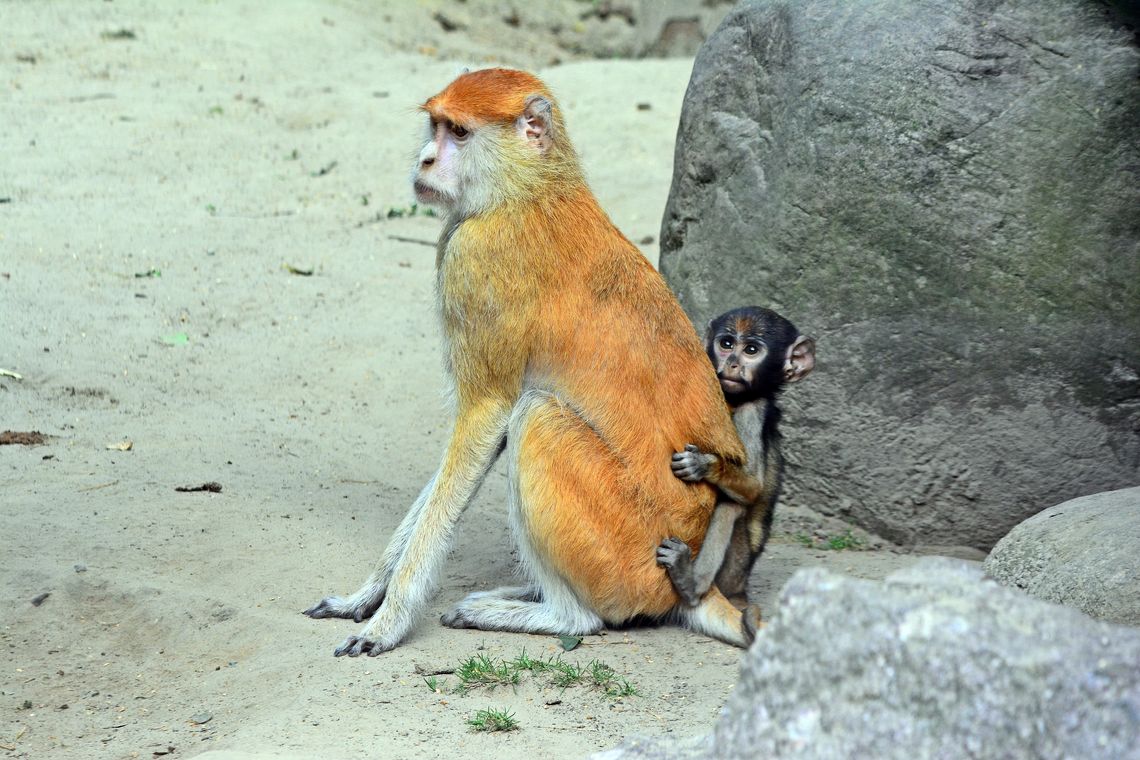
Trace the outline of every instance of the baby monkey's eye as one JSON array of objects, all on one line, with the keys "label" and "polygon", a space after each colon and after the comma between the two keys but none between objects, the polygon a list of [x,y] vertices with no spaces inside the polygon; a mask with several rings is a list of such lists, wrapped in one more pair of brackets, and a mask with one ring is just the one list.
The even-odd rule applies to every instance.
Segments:
[{"label": "baby monkey's eye", "polygon": [[754,355],[759,352],[759,347],[754,344],[747,344],[744,350],[746,354],[750,355]]},{"label": "baby monkey's eye", "polygon": [[719,344],[721,348],[728,350],[732,349],[734,345],[733,338],[725,337],[720,340]]},{"label": "baby monkey's eye", "polygon": [[452,122],[449,127],[451,134],[458,139],[463,139],[469,135],[469,131],[461,125]]}]

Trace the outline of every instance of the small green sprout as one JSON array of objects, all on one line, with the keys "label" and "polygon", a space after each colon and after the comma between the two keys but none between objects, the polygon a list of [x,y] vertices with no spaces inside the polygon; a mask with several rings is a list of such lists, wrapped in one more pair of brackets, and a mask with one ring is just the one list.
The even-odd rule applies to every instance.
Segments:
[{"label": "small green sprout", "polygon": [[512,713],[504,709],[482,709],[477,712],[474,718],[467,721],[474,731],[500,732],[518,730],[519,724]]}]

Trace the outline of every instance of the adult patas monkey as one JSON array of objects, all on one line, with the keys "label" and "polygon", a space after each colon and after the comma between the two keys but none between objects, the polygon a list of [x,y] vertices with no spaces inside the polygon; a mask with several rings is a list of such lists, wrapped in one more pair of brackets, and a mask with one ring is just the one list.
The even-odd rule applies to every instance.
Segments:
[{"label": "adult patas monkey", "polygon": [[305,612],[312,617],[371,618],[363,630],[336,649],[335,655],[375,654],[395,647],[409,632],[427,602],[459,518],[504,446],[508,458],[510,518],[527,584],[471,594],[441,618],[448,626],[537,633],[588,634],[635,617],[674,618],[706,634],[743,646],[749,641],[740,614],[715,587],[694,608],[684,605],[655,557],[655,546],[672,535],[698,548],[717,498],[707,483],[687,484],[671,474],[670,455],[691,443],[732,463],[745,457],[719,386],[693,328],[657,272],[609,220],[586,185],[555,101],[540,79],[520,71],[491,69],[464,74],[424,104],[430,129],[413,178],[417,199],[447,211],[437,253],[437,289],[457,418],[441,464],[396,531],[367,583],[350,598],[328,597]]}]

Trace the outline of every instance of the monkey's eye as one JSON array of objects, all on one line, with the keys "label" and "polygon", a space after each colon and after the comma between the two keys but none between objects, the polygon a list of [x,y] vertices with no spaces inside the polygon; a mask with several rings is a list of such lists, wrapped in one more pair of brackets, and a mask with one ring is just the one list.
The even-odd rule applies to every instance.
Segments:
[{"label": "monkey's eye", "polygon": [[755,344],[749,344],[745,346],[744,352],[749,355],[754,355],[758,353],[761,348]]},{"label": "monkey's eye", "polygon": [[469,130],[458,124],[453,123],[449,125],[449,130],[454,137],[461,140],[465,138],[469,135]]},{"label": "monkey's eye", "polygon": [[722,337],[719,342],[720,347],[726,350],[731,350],[734,345],[734,340],[729,337]]}]

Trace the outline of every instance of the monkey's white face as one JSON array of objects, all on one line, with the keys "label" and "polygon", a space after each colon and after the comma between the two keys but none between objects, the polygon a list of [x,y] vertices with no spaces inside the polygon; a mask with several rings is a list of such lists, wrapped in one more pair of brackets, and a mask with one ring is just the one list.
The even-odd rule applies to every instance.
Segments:
[{"label": "monkey's white face", "polygon": [[441,207],[460,218],[475,216],[498,206],[512,198],[526,198],[539,175],[536,167],[542,164],[553,140],[552,105],[546,98],[536,95],[528,99],[524,112],[511,124],[456,123],[445,118],[429,117],[424,143],[413,172],[414,193],[418,202]]},{"label": "monkey's white face", "polygon": [[479,128],[473,125],[466,126],[448,121],[432,121],[413,176],[413,184],[417,202],[437,206],[463,217],[473,216],[495,205],[503,190],[498,168],[501,162],[498,130],[490,127]]},{"label": "monkey's white face", "polygon": [[461,125],[445,121],[429,123],[428,136],[420,152],[413,179],[414,190],[417,202],[447,208],[455,207],[461,197],[458,167],[460,160],[460,153],[472,137],[472,133]]}]

